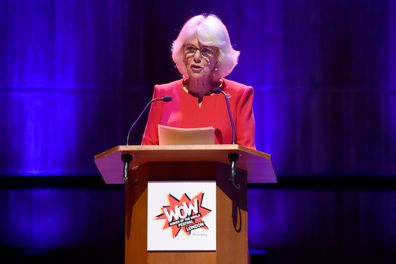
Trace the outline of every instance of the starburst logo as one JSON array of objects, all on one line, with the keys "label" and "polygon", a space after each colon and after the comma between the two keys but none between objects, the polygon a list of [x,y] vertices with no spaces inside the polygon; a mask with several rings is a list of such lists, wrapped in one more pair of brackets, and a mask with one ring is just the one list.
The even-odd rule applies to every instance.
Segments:
[{"label": "starburst logo", "polygon": [[154,220],[166,220],[162,229],[163,230],[171,228],[173,238],[177,237],[182,229],[186,235],[191,235],[191,231],[198,229],[208,229],[208,228],[203,220],[203,218],[211,212],[211,210],[202,206],[203,199],[205,194],[201,192],[193,198],[191,200],[185,192],[179,200],[170,194],[168,195],[169,205],[164,206],[160,209],[162,213],[156,216]]}]

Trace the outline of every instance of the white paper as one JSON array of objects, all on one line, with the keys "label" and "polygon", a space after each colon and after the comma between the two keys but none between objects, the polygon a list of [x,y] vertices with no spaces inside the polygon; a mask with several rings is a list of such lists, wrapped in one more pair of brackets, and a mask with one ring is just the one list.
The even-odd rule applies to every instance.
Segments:
[{"label": "white paper", "polygon": [[158,125],[159,141],[159,145],[198,145],[215,144],[215,130],[213,127],[191,128],[178,128],[161,125]]}]

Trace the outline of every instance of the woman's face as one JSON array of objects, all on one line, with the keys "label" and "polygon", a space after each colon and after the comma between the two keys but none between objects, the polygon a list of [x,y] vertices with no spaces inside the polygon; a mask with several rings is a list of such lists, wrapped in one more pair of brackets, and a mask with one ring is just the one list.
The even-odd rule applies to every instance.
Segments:
[{"label": "woman's face", "polygon": [[216,47],[210,46],[205,46],[200,44],[196,37],[187,40],[183,47],[184,57],[184,63],[186,67],[189,78],[207,78],[211,75],[217,64],[218,50]]}]

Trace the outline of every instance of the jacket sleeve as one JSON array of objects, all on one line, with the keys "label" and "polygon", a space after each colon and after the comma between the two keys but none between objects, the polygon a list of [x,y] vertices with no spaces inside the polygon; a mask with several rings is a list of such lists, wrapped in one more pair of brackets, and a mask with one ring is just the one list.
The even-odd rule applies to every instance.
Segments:
[{"label": "jacket sleeve", "polygon": [[243,92],[239,100],[238,100],[236,112],[237,113],[236,120],[236,143],[249,148],[256,149],[255,142],[255,122],[253,108],[253,104],[254,92],[253,87],[248,86],[243,89]]},{"label": "jacket sleeve", "polygon": [[[141,144],[142,145],[158,145],[159,143],[158,132],[158,125],[160,122],[162,110],[162,104],[155,103],[151,103],[150,109],[146,125],[142,139]],[[157,84],[154,88],[153,97],[151,98],[156,98],[161,97],[160,92],[159,86]]]}]

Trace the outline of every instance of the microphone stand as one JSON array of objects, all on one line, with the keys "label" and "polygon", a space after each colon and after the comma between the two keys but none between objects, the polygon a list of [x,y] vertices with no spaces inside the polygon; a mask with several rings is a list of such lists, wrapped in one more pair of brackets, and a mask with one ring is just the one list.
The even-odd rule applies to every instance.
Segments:
[{"label": "microphone stand", "polygon": [[[228,155],[228,159],[231,163],[231,168],[230,175],[228,179],[228,180],[235,188],[239,190],[240,189],[240,185],[236,182],[236,169],[237,171],[236,163],[239,159],[239,154],[237,153],[229,153]],[[215,94],[219,94],[220,93],[224,96],[226,103],[229,117],[232,129],[232,144],[236,144],[236,138],[235,125],[233,120],[231,111],[228,98],[226,94],[219,88],[216,88],[212,90]]]},{"label": "microphone stand", "polygon": [[230,176],[228,179],[228,180],[235,188],[239,190],[240,189],[240,185],[236,182],[236,171],[237,167],[236,166],[236,162],[237,162],[239,158],[239,154],[237,153],[229,153],[228,156],[229,161],[230,159],[231,165],[231,171]]},{"label": "microphone stand", "polygon": [[[127,147],[129,144],[129,138],[132,130],[143,114],[146,110],[153,102],[158,101],[170,102],[173,98],[170,96],[166,96],[159,98],[155,98],[149,101],[144,108],[137,118],[134,122],[129,129],[127,136],[126,143]],[[128,181],[129,171],[130,164],[133,159],[133,155],[132,155],[128,153],[125,153],[121,155],[122,162],[123,161],[124,162],[123,173],[124,184],[127,185]]]},{"label": "microphone stand", "polygon": [[129,165],[132,160],[133,160],[133,156],[132,155],[128,153],[125,153],[121,155],[121,158],[124,163],[123,172],[123,177],[124,183],[126,186],[128,182],[129,170]]}]

